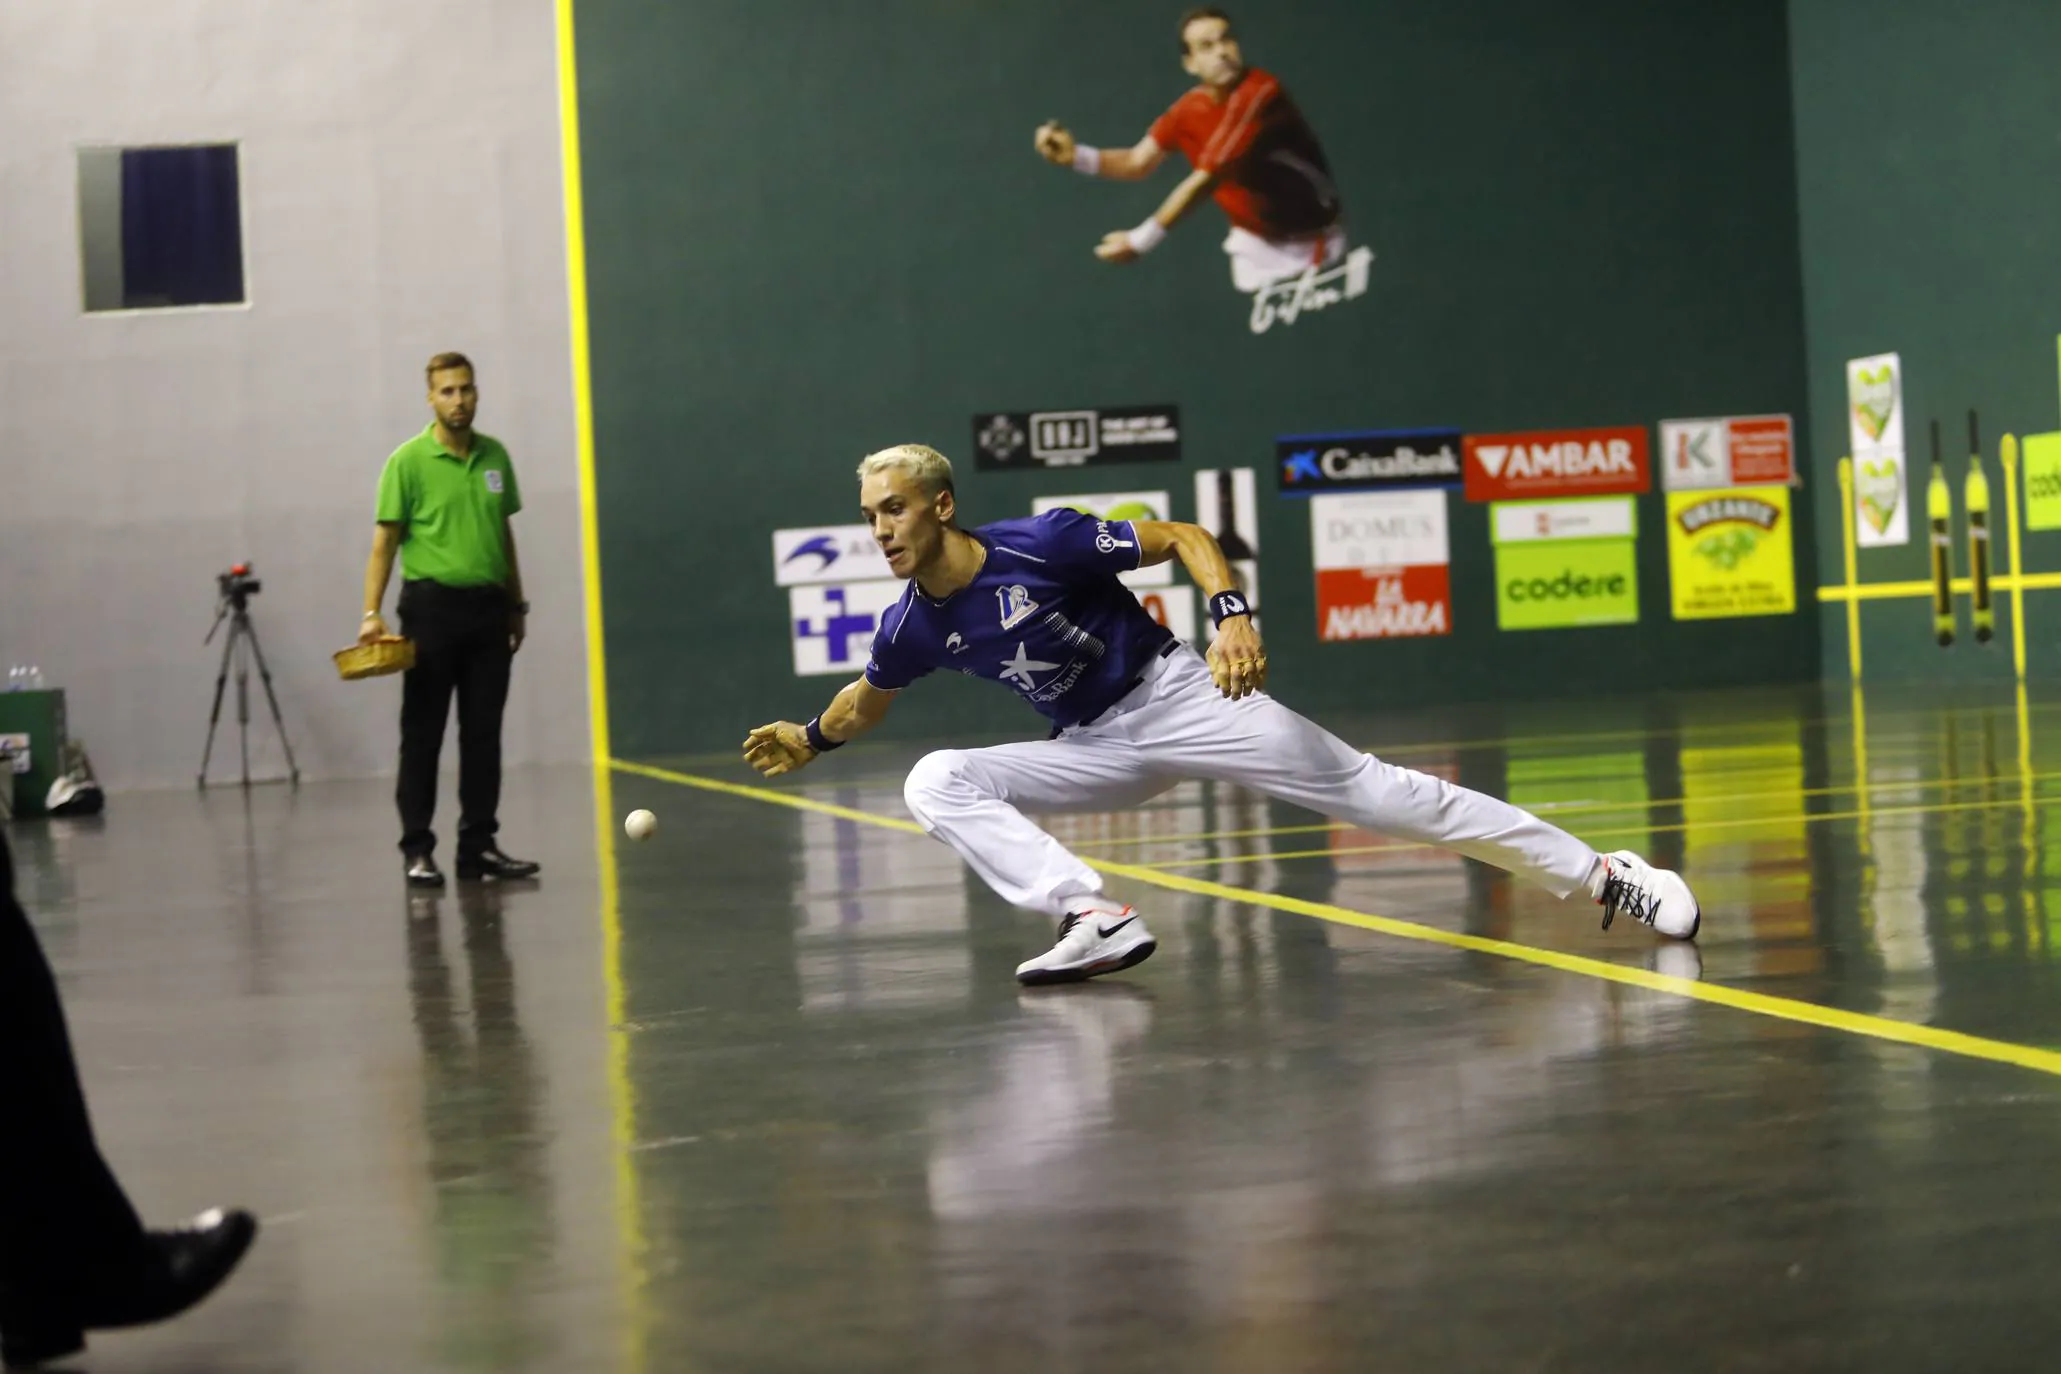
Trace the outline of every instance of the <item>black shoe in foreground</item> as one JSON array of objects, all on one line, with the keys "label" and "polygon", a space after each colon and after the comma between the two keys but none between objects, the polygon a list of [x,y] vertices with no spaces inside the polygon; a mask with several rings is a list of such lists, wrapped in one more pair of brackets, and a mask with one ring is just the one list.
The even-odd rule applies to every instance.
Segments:
[{"label": "black shoe in foreground", "polygon": [[151,1324],[177,1316],[202,1302],[234,1271],[256,1237],[257,1221],[248,1211],[216,1209],[173,1229],[145,1233],[141,1261],[122,1265],[122,1272],[99,1280],[67,1300],[49,1295],[0,1291],[0,1356],[9,1368],[27,1367],[65,1358],[84,1349],[84,1331]]},{"label": "black shoe in foreground", "polygon": [[89,1294],[79,1309],[80,1324],[91,1330],[158,1323],[185,1312],[205,1299],[227,1278],[248,1251],[257,1234],[257,1219],[247,1211],[212,1209],[175,1229],[147,1232],[145,1241],[153,1255],[140,1275],[126,1282],[108,1285],[106,1291]]},{"label": "black shoe in foreground", "polygon": [[431,855],[421,855],[408,859],[405,870],[407,883],[410,887],[425,888],[442,888],[445,884],[445,877]]},{"label": "black shoe in foreground", "polygon": [[536,862],[520,860],[507,856],[494,847],[490,846],[476,854],[460,856],[457,862],[457,876],[462,880],[517,880],[533,878],[540,872],[540,865]]},{"label": "black shoe in foreground", "polygon": [[77,1354],[85,1348],[84,1331],[76,1320],[53,1314],[47,1304],[0,1292],[0,1359],[8,1369],[27,1368]]}]

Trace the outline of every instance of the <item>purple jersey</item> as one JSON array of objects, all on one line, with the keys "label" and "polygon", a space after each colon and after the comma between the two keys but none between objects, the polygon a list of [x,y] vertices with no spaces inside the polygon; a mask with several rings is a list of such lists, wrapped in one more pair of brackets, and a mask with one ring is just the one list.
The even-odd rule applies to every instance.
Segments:
[{"label": "purple jersey", "polygon": [[941,667],[1006,684],[1061,729],[1094,719],[1123,697],[1172,636],[1153,620],[1116,576],[1139,567],[1141,550],[1131,521],[1101,521],[1073,510],[1057,510],[1037,516],[994,523],[971,532],[989,552],[973,582],[941,601],[928,596],[911,580],[902,599],[882,616],[864,676],[876,689],[897,690]]}]

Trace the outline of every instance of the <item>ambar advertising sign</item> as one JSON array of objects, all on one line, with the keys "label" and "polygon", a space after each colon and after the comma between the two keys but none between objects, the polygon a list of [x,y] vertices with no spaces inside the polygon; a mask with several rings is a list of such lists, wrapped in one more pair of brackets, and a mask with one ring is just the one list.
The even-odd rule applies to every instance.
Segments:
[{"label": "ambar advertising sign", "polygon": [[1492,507],[1498,627],[1504,630],[1552,629],[1637,622],[1639,617],[1635,504],[1629,496],[1530,503],[1501,503]]},{"label": "ambar advertising sign", "polygon": [[1461,434],[1455,429],[1417,429],[1289,436],[1277,439],[1278,492],[1286,497],[1319,493],[1459,485],[1462,481]]},{"label": "ambar advertising sign", "polygon": [[1651,487],[1648,435],[1643,426],[1612,427],[1465,436],[1463,443],[1466,499],[1473,503],[1545,498],[1642,494]]},{"label": "ambar advertising sign", "polygon": [[1760,486],[1708,492],[1673,492],[1668,495],[1668,530],[1673,614],[1676,619],[1701,619],[1794,613],[1796,603],[1788,487]]}]

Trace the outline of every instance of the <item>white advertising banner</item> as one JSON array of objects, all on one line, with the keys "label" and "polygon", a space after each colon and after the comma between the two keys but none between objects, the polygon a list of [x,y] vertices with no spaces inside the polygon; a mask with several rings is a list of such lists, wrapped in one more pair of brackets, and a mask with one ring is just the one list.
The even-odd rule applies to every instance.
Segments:
[{"label": "white advertising banner", "polygon": [[1906,451],[1900,355],[1887,353],[1847,361],[1848,413],[1856,540],[1860,547],[1898,546],[1909,543],[1909,468]]}]

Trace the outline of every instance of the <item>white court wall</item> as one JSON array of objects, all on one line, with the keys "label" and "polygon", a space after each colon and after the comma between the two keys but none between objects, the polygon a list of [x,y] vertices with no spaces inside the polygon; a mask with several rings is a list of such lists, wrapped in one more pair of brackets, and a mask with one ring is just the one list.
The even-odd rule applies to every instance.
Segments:
[{"label": "white court wall", "polygon": [[[220,643],[204,649],[218,570],[248,559],[265,584],[252,606],[304,777],[370,776],[393,770],[399,679],[341,684],[329,659],[356,632],[376,477],[385,454],[428,420],[420,366],[436,350],[463,349],[480,367],[481,428],[510,444],[527,502],[515,525],[533,611],[530,642],[518,659],[504,738],[509,763],[582,760],[588,753],[577,504],[552,4],[530,0],[0,0],[0,662],[34,662],[68,691],[72,726],[111,788],[191,783],[198,766]],[[76,153],[82,144],[240,143],[247,307],[87,316],[82,308]],[[254,771],[280,767],[261,699],[252,728]],[[226,707],[214,777],[234,775],[234,706]]]}]

